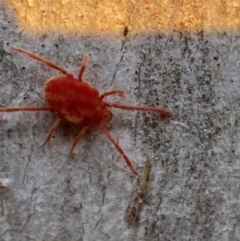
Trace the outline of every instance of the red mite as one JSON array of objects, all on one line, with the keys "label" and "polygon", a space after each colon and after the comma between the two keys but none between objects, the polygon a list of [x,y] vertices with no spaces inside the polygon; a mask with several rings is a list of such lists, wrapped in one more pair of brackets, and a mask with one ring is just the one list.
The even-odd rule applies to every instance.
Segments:
[{"label": "red mite", "polygon": [[71,122],[81,125],[83,127],[76,137],[70,150],[70,155],[72,154],[75,147],[88,128],[93,125],[97,125],[113,144],[118,151],[123,157],[131,170],[136,175],[138,175],[138,171],[134,167],[130,160],[123,150],[105,126],[106,123],[112,119],[113,115],[110,109],[115,108],[134,111],[133,110],[141,111],[156,112],[164,116],[169,117],[173,114],[170,110],[162,108],[156,108],[152,107],[127,105],[116,103],[111,103],[104,101],[105,97],[112,95],[124,96],[124,91],[118,89],[109,91],[102,94],[88,82],[84,81],[82,77],[87,65],[88,59],[88,55],[84,55],[78,78],[75,78],[73,75],[54,63],[39,56],[19,48],[12,47],[12,49],[28,56],[38,61],[42,62],[48,66],[61,72],[64,75],[55,76],[46,81],[44,89],[45,97],[50,107],[12,107],[0,108],[0,112],[41,111],[50,111],[58,114],[58,117],[52,126],[46,139],[46,143],[50,143],[51,137],[58,127],[61,120],[65,119]]}]

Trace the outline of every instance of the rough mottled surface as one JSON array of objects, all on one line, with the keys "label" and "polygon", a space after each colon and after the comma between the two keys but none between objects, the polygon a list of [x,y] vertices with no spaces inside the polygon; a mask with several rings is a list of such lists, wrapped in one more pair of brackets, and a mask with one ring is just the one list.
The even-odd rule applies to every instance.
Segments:
[{"label": "rough mottled surface", "polygon": [[156,115],[114,110],[115,117],[108,127],[138,168],[142,170],[147,154],[151,158],[153,168],[138,227],[129,227],[124,220],[125,213],[136,187],[136,179],[126,166],[123,159],[99,130],[92,128],[77,147],[73,160],[68,157],[69,148],[77,132],[77,127],[64,122],[57,131],[50,147],[42,145],[47,133],[55,118],[52,113],[12,113],[0,115],[0,179],[12,182],[6,187],[0,189],[0,241],[46,240],[50,241],[137,240],[149,241],[176,240],[231,241],[240,240],[240,224],[239,181],[240,177],[239,128],[240,83],[239,78],[240,34],[204,33],[179,33],[173,32],[165,34],[145,33],[132,36],[112,37],[70,36],[50,33],[32,37],[22,29],[18,29],[14,20],[13,12],[0,3],[0,106],[41,106],[45,104],[42,91],[44,81],[58,73],[37,62],[10,50],[9,46],[18,46],[39,54],[66,68],[77,75],[84,52],[90,54],[90,62],[84,77],[100,90],[105,91],[115,88],[123,88],[127,93],[124,103],[141,104],[169,107],[176,114],[170,119],[162,119]]}]

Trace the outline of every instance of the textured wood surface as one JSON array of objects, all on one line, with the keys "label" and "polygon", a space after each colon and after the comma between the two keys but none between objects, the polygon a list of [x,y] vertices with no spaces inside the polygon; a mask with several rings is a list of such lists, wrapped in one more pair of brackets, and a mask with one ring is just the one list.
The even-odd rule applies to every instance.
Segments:
[{"label": "textured wood surface", "polygon": [[[40,106],[45,104],[42,91],[45,80],[60,73],[11,50],[10,46],[21,47],[50,59],[74,74],[78,73],[83,54],[88,53],[91,57],[84,77],[102,92],[116,88],[126,90],[126,97],[121,102],[126,103],[168,107],[175,113],[170,119],[162,119],[157,115],[115,110],[115,117],[108,127],[139,170],[143,171],[146,159],[148,155],[152,164],[150,179],[139,216],[139,224],[136,228],[129,226],[124,217],[137,189],[137,180],[126,166],[124,161],[100,130],[92,128],[86,135],[76,148],[74,158],[69,158],[68,153],[78,128],[65,122],[56,133],[51,146],[44,146],[43,142],[56,116],[50,113],[9,113],[0,115],[0,241],[48,240],[53,241],[123,240],[161,241],[170,240],[234,241],[240,240],[240,207],[239,197],[240,159],[239,135],[240,101],[240,33],[232,31],[225,32],[201,29],[188,31],[179,31],[171,29],[165,33],[157,31],[132,32],[128,27],[129,19],[122,25],[121,35],[82,34],[70,35],[56,29],[34,34],[18,22],[17,11],[0,0],[0,106]],[[229,1],[226,5],[234,7],[238,12],[238,1]],[[146,4],[152,1],[142,1]]]}]

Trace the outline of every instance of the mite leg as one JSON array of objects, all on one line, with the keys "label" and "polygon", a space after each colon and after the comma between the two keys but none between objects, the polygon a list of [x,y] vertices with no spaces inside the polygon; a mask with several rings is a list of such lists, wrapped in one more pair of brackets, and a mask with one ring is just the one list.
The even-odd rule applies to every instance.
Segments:
[{"label": "mite leg", "polygon": [[0,108],[0,112],[24,112],[31,111],[29,112],[34,111],[51,111],[51,108],[49,107],[8,107],[4,108]]},{"label": "mite leg", "polygon": [[70,155],[74,154],[73,153],[73,151],[80,139],[82,138],[86,131],[89,127],[90,126],[85,126],[87,127],[83,127],[83,128],[76,137],[73,143],[70,151]]},{"label": "mite leg", "polygon": [[24,54],[30,57],[31,58],[32,58],[41,62],[42,62],[48,66],[61,72],[65,75],[70,76],[68,77],[73,77],[73,75],[54,63],[37,55],[27,51],[20,48],[11,47],[12,49],[16,51]]},{"label": "mite leg", "polygon": [[133,167],[133,165],[130,160],[127,156],[123,150],[113,137],[109,131],[103,126],[101,125],[100,127],[101,129],[105,134],[108,138],[113,144],[118,151],[123,157],[125,159],[126,163],[131,170],[135,175],[138,175],[138,171]]},{"label": "mite leg", "polygon": [[100,96],[101,99],[105,98],[107,96],[117,94],[121,97],[124,97],[124,91],[122,90],[113,90],[106,92],[101,95]]},{"label": "mite leg", "polygon": [[83,57],[83,60],[81,65],[79,74],[78,79],[80,81],[82,81],[82,77],[87,65],[89,57],[86,53]]},{"label": "mite leg", "polygon": [[56,130],[58,127],[61,120],[61,118],[57,118],[53,125],[52,126],[46,139],[45,142],[46,143],[50,144],[51,139],[53,134]]},{"label": "mite leg", "polygon": [[152,112],[156,112],[162,115],[163,116],[169,117],[172,116],[173,113],[168,109],[164,108],[153,107],[143,106],[139,106],[127,105],[115,103],[107,103],[108,108],[109,107],[112,107],[127,110],[134,110],[141,111]]}]

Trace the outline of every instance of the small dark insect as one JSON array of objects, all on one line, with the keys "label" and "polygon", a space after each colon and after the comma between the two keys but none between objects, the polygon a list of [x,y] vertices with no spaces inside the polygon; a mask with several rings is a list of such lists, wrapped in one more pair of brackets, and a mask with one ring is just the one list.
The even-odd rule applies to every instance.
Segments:
[{"label": "small dark insect", "polygon": [[50,111],[58,114],[58,117],[52,126],[46,139],[46,143],[50,143],[52,135],[58,127],[61,120],[65,119],[73,123],[83,126],[82,130],[78,134],[75,139],[70,150],[70,155],[72,154],[75,147],[86,131],[90,126],[94,125],[98,126],[107,137],[113,144],[118,151],[123,157],[131,170],[135,175],[139,174],[123,150],[105,126],[105,124],[111,120],[113,115],[110,108],[117,108],[127,110],[131,110],[155,112],[167,117],[171,117],[172,113],[169,109],[141,106],[126,105],[117,103],[111,103],[104,101],[104,98],[111,95],[118,95],[122,97],[124,96],[124,91],[116,89],[100,94],[90,83],[83,80],[83,74],[86,68],[88,60],[88,55],[83,55],[83,60],[78,77],[76,78],[70,73],[54,63],[35,54],[19,48],[12,47],[13,50],[24,54],[38,61],[42,62],[48,66],[61,72],[63,75],[53,77],[46,81],[44,89],[45,98],[49,106],[43,107],[12,107],[0,108],[0,112],[39,111]]},{"label": "small dark insect", "polygon": [[142,206],[143,200],[144,197],[146,192],[148,183],[149,181],[151,170],[151,163],[149,157],[147,157],[147,158],[142,176],[139,177],[139,181],[138,185],[137,190],[133,199],[127,209],[125,218],[129,225],[133,226],[137,226],[139,222],[139,213]]}]

